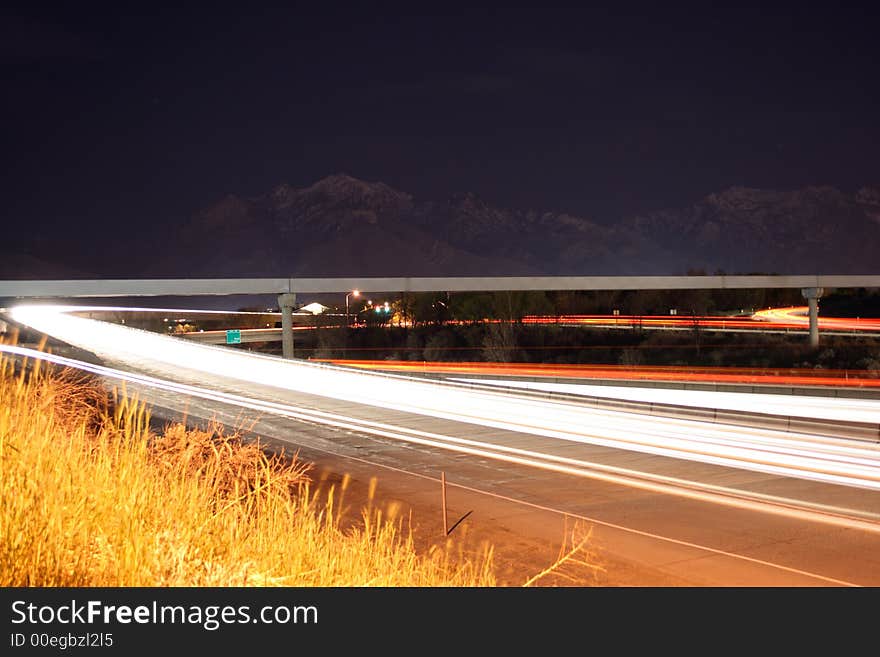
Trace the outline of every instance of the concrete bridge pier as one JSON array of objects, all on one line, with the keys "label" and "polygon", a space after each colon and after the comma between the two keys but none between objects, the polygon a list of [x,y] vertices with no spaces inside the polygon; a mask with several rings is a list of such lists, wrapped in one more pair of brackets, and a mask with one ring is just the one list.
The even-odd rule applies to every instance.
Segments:
[{"label": "concrete bridge pier", "polygon": [[824,292],[824,288],[802,288],[802,296],[808,301],[809,311],[809,338],[811,347],[817,347],[819,343],[818,318],[818,301],[822,296]]},{"label": "concrete bridge pier", "polygon": [[290,359],[294,358],[294,346],[292,328],[292,314],[296,301],[296,295],[292,292],[278,295],[278,302],[282,317],[282,352],[283,358]]}]

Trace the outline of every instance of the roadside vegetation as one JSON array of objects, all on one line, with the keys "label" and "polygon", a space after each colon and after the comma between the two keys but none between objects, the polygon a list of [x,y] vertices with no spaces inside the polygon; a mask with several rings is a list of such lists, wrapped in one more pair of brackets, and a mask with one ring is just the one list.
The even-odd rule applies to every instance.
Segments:
[{"label": "roadside vegetation", "polygon": [[344,527],[336,506],[341,491],[313,491],[305,462],[265,454],[256,443],[245,444],[238,435],[224,435],[214,427],[196,432],[174,424],[158,435],[150,431],[148,410],[121,394],[108,403],[102,389],[69,371],[49,373],[38,362],[16,374],[11,359],[0,358],[0,586],[494,586],[491,547],[470,556],[439,548],[426,555],[417,554],[403,519],[391,517],[378,508],[364,508],[360,522]]},{"label": "roadside vegetation", "polygon": [[[18,363],[0,353],[0,586],[497,586],[492,546],[469,548],[449,542],[417,550],[408,520],[374,502],[373,495],[358,517],[346,518],[341,511],[347,478],[338,489],[321,490],[310,480],[310,464],[264,451],[257,442],[249,442],[214,425],[197,431],[171,424],[158,433],[151,429],[148,409],[120,391],[110,397],[95,382],[71,370],[51,370],[37,361]],[[583,584],[600,569],[590,560],[589,537],[580,528],[554,564],[522,583],[535,585],[574,581]],[[573,564],[578,565],[577,575],[565,574]]]},{"label": "roadside vegetation", "polygon": [[[697,325],[677,331],[651,330],[639,318],[649,315],[669,315],[674,308],[679,319],[702,315],[747,316],[760,309],[805,304],[798,290],[726,290],[556,292],[436,293],[405,294],[391,303],[393,314],[359,312],[360,326],[354,330],[338,325],[338,317],[315,316],[314,329],[298,335],[298,357],[322,359],[344,359],[489,362],[769,368],[792,368],[852,370],[880,378],[880,338],[824,335],[819,349],[810,348],[805,330],[772,334],[710,331]],[[839,290],[822,299],[822,313],[829,316],[880,317],[880,290]],[[554,317],[583,314],[612,315],[616,309],[622,317],[615,329],[527,323],[522,318],[532,316]],[[269,353],[280,353],[279,343],[251,344],[249,348]]]}]

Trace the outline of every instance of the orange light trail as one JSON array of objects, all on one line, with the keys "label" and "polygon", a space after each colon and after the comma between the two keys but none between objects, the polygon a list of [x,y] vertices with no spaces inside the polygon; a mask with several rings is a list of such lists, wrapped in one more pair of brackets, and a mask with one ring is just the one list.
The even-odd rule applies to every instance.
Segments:
[{"label": "orange light trail", "polygon": [[[807,306],[797,306],[795,307],[766,309],[755,313],[753,317],[756,321],[768,322],[773,325],[784,324],[794,327],[805,328],[809,327],[808,310]],[[818,316],[818,325],[820,330],[875,331],[880,331],[880,319],[874,318],[843,318]]]},{"label": "orange light trail", "polygon": [[[809,327],[808,306],[792,306],[794,307],[768,309],[759,311],[750,316],[676,315],[600,315],[526,316],[521,320],[527,324],[557,324],[566,326],[587,325],[606,327],[628,327],[636,325],[657,328],[676,328],[691,329],[695,326],[707,329],[765,330],[772,329],[780,330],[795,329],[807,330]],[[840,318],[819,316],[818,321],[819,329],[829,331],[880,332],[880,318]]]},{"label": "orange light trail", "polygon": [[466,362],[446,362],[373,360],[311,359],[317,361],[369,370],[420,373],[519,376],[577,379],[602,379],[725,383],[764,385],[833,386],[838,387],[880,388],[880,378],[871,378],[871,372],[848,370],[774,369],[704,367],[685,368],[670,366],[627,366],[572,364],[537,364]]}]

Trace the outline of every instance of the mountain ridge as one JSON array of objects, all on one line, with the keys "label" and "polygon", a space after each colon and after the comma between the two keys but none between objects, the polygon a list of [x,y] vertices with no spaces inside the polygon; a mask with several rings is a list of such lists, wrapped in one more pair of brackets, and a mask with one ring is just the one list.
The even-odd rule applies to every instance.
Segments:
[{"label": "mountain ridge", "polygon": [[609,225],[574,213],[511,209],[494,205],[473,192],[456,192],[443,199],[422,200],[382,182],[368,182],[340,172],[299,188],[283,183],[264,194],[249,198],[228,196],[196,214],[178,235],[181,248],[193,254],[205,232],[214,234],[224,256],[221,263],[205,255],[201,276],[223,269],[225,275],[271,275],[280,272],[303,276],[599,275],[675,275],[691,270],[792,273],[862,273],[878,269],[875,252],[880,245],[880,189],[868,186],[851,195],[827,185],[784,191],[735,186],[709,194],[688,206],[631,216]]},{"label": "mountain ridge", "polygon": [[[680,275],[695,271],[736,273],[819,274],[880,274],[880,186],[864,186],[852,194],[824,184],[785,191],[736,186],[710,193],[688,205],[629,216],[610,224],[573,213],[499,207],[472,192],[457,192],[440,199],[421,199],[381,182],[368,182],[340,172],[299,188],[283,182],[257,196],[225,195],[195,212],[175,226],[141,269],[132,257],[99,274],[112,277],[383,276]],[[30,277],[50,277],[39,272],[39,260],[10,257],[8,263],[35,268]],[[138,246],[125,241],[120,252]],[[11,277],[27,277],[20,270]],[[60,270],[47,265],[45,272]]]}]

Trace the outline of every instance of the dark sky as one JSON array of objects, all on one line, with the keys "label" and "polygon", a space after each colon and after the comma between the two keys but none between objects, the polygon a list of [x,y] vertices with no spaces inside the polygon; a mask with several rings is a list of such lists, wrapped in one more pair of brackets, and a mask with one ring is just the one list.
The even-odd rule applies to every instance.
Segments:
[{"label": "dark sky", "polygon": [[787,189],[823,183],[849,190],[880,182],[880,31],[876,15],[835,5],[716,9],[705,3],[685,9],[617,2],[614,9],[469,9],[402,12],[369,2],[356,9],[314,2],[309,9],[260,10],[239,2],[239,10],[122,9],[90,14],[84,2],[61,8],[7,8],[0,15],[0,51],[3,73],[3,208],[13,235],[88,235],[113,224],[155,238],[166,225],[227,194],[258,195],[283,182],[302,187],[337,171],[384,182],[422,198],[440,198],[454,191],[472,191],[494,203],[510,207],[564,210],[606,221],[628,213],[684,205],[732,185]]}]

